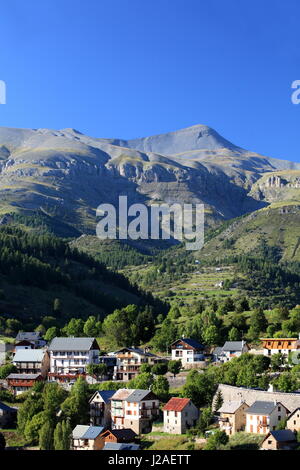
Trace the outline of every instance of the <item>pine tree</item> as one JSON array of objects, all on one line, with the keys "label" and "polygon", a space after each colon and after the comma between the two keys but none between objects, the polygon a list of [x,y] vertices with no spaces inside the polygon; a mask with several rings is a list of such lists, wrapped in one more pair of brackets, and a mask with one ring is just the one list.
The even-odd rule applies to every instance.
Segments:
[{"label": "pine tree", "polygon": [[70,424],[70,420],[66,419],[68,420],[62,422],[62,426],[63,442],[63,449],[66,450],[70,450],[71,438],[72,429]]},{"label": "pine tree", "polygon": [[53,450],[53,425],[51,421],[47,421],[42,427],[39,434],[39,444],[40,450]]},{"label": "pine tree", "polygon": [[64,450],[63,434],[62,423],[60,422],[58,422],[55,428],[54,433],[54,449],[57,450]]}]

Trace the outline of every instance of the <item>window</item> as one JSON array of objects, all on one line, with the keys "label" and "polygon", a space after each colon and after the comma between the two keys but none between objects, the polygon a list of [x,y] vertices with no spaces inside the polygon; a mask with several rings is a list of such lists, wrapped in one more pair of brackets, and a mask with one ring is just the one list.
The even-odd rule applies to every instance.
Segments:
[{"label": "window", "polygon": [[278,407],[278,411],[280,412],[281,411],[281,407],[279,405]]},{"label": "window", "polygon": [[271,445],[272,443],[272,441],[270,440],[268,440],[268,444]]}]

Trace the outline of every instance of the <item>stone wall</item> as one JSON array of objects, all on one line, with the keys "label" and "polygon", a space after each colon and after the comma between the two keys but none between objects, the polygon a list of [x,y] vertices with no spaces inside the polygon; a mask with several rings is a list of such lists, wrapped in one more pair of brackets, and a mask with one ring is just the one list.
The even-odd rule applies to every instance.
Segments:
[{"label": "stone wall", "polygon": [[237,387],[223,384],[219,384],[217,391],[214,397],[213,402],[214,403],[216,398],[216,394],[221,391],[224,402],[229,401],[234,401],[243,400],[250,406],[256,401],[274,401],[281,402],[291,413],[300,406],[300,393],[291,393],[264,391],[249,389],[241,387]]}]

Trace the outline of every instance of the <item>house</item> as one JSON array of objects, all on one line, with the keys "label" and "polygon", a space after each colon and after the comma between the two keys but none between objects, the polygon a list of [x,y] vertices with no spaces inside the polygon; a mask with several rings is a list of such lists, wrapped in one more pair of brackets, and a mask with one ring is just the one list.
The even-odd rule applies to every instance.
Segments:
[{"label": "house", "polygon": [[118,389],[111,398],[111,409],[112,429],[121,429],[125,428],[124,422],[125,418],[125,401],[128,397],[135,389]]},{"label": "house", "polygon": [[289,353],[298,351],[300,348],[300,338],[261,338],[263,349],[263,354],[266,356],[271,356],[274,354],[282,353],[281,354],[287,357]]},{"label": "house", "polygon": [[132,429],[136,434],[142,434],[151,432],[152,428],[152,422],[158,418],[159,414],[159,399],[152,391],[148,390],[142,390],[134,390],[125,400],[125,406],[124,427]]},{"label": "house", "polygon": [[15,344],[2,341],[0,341],[0,366],[4,364],[6,361],[7,355],[11,355],[14,349],[14,345]]},{"label": "house", "polygon": [[40,373],[44,379],[46,378],[50,367],[50,360],[48,351],[44,349],[19,349],[14,356],[13,360],[13,364],[17,367],[18,373],[25,374],[33,374]]},{"label": "house", "polygon": [[192,402],[189,398],[178,398],[172,397],[163,408],[164,420],[164,432],[175,434],[183,434],[190,428],[195,426],[198,420],[199,416],[199,410]]},{"label": "house", "polygon": [[99,346],[95,338],[83,337],[78,338],[74,337],[55,337],[49,346],[50,360],[50,370],[48,377],[50,381],[68,382],[72,380],[76,380],[79,375],[86,375],[86,367],[90,364],[95,364],[99,363]]},{"label": "house", "polygon": [[246,424],[246,414],[245,412],[249,407],[245,402],[241,401],[233,401],[229,402],[224,402],[221,407],[217,410],[219,414],[219,424],[220,430],[225,431],[227,435],[232,435],[240,431],[245,430]]},{"label": "house", "polygon": [[281,420],[285,419],[289,412],[289,411],[282,403],[274,401],[255,401],[246,411],[246,432],[253,433],[261,434],[265,434],[275,430],[278,424]]},{"label": "house", "polygon": [[137,437],[137,434],[131,429],[112,429],[114,430],[109,430],[105,431],[102,435],[102,439],[103,439],[105,443],[133,443]]},{"label": "house", "polygon": [[21,331],[17,334],[16,338],[15,347],[15,352],[19,349],[36,349],[44,347],[46,345],[46,341],[42,338],[41,332],[21,332]]},{"label": "house", "polygon": [[128,443],[129,444],[120,443],[106,442],[104,447],[103,450],[114,451],[120,451],[118,450],[129,451],[140,450],[140,446],[138,444]]},{"label": "house", "polygon": [[213,362],[224,362],[224,360],[225,356],[223,352],[223,348],[219,346],[213,349],[211,353]]},{"label": "house", "polygon": [[155,394],[149,390],[119,389],[111,398],[111,407],[112,429],[123,429],[128,428],[133,430],[137,434],[150,432],[152,427],[152,423],[159,415],[159,401]]},{"label": "house", "polygon": [[152,365],[159,362],[166,361],[165,359],[155,355],[149,352],[148,349],[133,348],[129,348],[125,347],[115,352],[114,354],[116,358],[117,364],[114,369],[114,373],[113,378],[115,380],[128,381],[135,378],[140,372],[140,368],[142,364],[148,364]]},{"label": "house", "polygon": [[1,402],[0,403],[0,428],[10,427],[14,427],[16,423],[17,411],[17,409],[9,406]]},{"label": "house", "polygon": [[293,412],[293,413],[289,415],[288,420],[287,418],[286,428],[292,431],[299,431],[300,429],[300,408],[296,408]]},{"label": "house", "polygon": [[172,360],[181,360],[183,367],[186,367],[204,360],[204,355],[205,347],[197,341],[193,339],[189,338],[181,338],[172,343],[171,346]]},{"label": "house", "polygon": [[298,444],[295,434],[289,429],[281,430],[270,431],[264,439],[260,447],[261,450],[292,450],[296,448]]},{"label": "house", "polygon": [[72,434],[72,438],[71,449],[74,450],[101,450],[104,446],[104,442],[101,436],[105,429],[99,426],[77,425],[73,430]]},{"label": "house", "polygon": [[116,390],[104,390],[102,391],[96,391],[89,401],[90,407],[90,424],[94,426],[111,426],[111,397],[115,394]]},{"label": "house", "polygon": [[223,347],[222,348],[222,352],[223,358],[222,362],[227,362],[231,360],[231,359],[235,357],[239,357],[244,353],[248,352],[250,348],[249,347],[245,341],[226,341]]},{"label": "house", "polygon": [[6,379],[8,387],[12,392],[14,395],[18,395],[27,391],[31,389],[37,382],[42,381],[43,381],[43,377],[40,373],[30,374],[23,374],[13,373],[8,375]]}]

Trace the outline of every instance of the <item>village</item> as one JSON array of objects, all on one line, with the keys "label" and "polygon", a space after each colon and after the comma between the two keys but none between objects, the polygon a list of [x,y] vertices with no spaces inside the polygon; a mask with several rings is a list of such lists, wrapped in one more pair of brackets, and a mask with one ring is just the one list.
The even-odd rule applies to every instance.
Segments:
[{"label": "village", "polygon": [[[292,393],[275,390],[273,385],[269,385],[267,390],[257,387],[238,386],[219,383],[213,394],[212,402],[205,405],[211,409],[210,419],[203,428],[204,416],[208,408],[198,407],[196,390],[194,400],[182,393],[177,393],[181,386],[188,383],[189,375],[194,373],[205,376],[203,372],[208,365],[216,370],[242,358],[250,356],[265,358],[267,362],[271,357],[293,358],[294,364],[298,364],[297,359],[300,352],[300,338],[261,338],[261,347],[253,349],[244,341],[228,341],[221,347],[210,349],[191,338],[179,338],[169,346],[170,356],[159,356],[152,353],[149,348],[125,347],[113,352],[102,354],[96,338],[88,337],[55,337],[48,344],[39,332],[19,332],[13,343],[0,343],[0,365],[13,367],[13,371],[0,381],[0,396],[5,398],[5,392],[16,398],[16,404],[8,404],[6,400],[0,401],[0,433],[16,427],[20,404],[17,399],[32,394],[43,384],[58,384],[59,388],[69,392],[75,387],[79,379],[93,388],[87,404],[89,418],[85,423],[79,422],[70,429],[69,450],[138,450],[148,448],[151,441],[158,441],[167,436],[188,436],[191,449],[213,449],[213,440],[218,441],[215,447],[225,445],[232,436],[240,434],[253,435],[260,450],[293,450],[299,446],[297,434],[300,429],[300,390]],[[128,388],[128,384],[151,370],[159,377],[165,377],[161,387],[170,386],[170,391],[156,393],[152,384],[147,388]],[[202,419],[202,438],[195,430]],[[59,418],[63,410],[58,409],[55,414]],[[102,384],[114,384],[111,390]],[[278,368],[277,377],[284,373]]]}]

